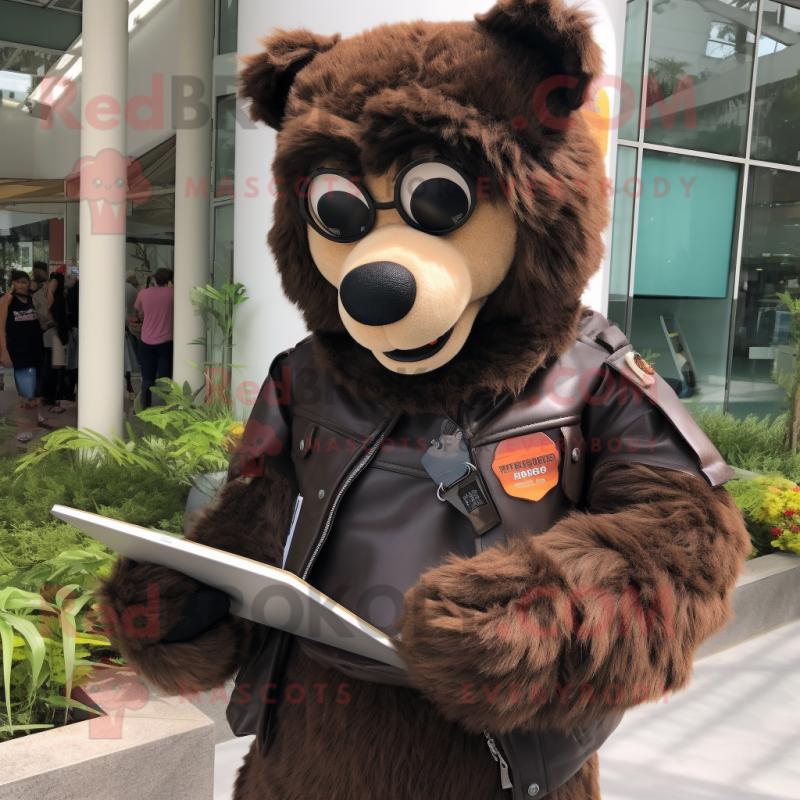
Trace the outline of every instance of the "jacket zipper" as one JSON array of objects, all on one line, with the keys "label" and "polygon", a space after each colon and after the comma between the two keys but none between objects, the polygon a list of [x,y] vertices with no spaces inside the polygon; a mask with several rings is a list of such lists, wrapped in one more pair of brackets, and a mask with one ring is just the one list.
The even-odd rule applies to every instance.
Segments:
[{"label": "jacket zipper", "polygon": [[301,577],[306,580],[317,557],[329,534],[339,503],[349,487],[371,461],[396,421],[398,417],[394,418],[386,427],[380,436],[367,453],[349,474],[336,496],[330,510],[321,536],[313,552],[308,564]]},{"label": "jacket zipper", "polygon": [[513,784],[510,778],[510,772],[509,767],[494,739],[492,734],[487,731],[483,731],[487,741],[487,745],[494,760],[499,764],[500,770],[500,775],[501,789],[506,790],[513,789]]}]

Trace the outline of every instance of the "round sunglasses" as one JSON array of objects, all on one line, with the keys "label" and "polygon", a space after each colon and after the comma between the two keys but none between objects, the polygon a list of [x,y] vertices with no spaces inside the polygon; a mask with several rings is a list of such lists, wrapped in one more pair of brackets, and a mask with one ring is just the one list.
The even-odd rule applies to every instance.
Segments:
[{"label": "round sunglasses", "polygon": [[352,243],[364,237],[374,228],[377,210],[396,209],[407,224],[416,229],[437,236],[449,234],[464,225],[473,213],[476,203],[476,182],[456,165],[439,158],[426,158],[414,162],[403,169],[396,178],[393,202],[375,202],[360,179],[342,171],[324,168],[315,171],[302,182],[299,197],[300,211],[306,221],[323,237],[338,243]]}]

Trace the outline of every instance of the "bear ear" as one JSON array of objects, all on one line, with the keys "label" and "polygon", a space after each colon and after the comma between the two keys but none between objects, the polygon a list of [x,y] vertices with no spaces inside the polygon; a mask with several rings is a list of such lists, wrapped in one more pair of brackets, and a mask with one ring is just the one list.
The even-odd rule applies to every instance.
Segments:
[{"label": "bear ear", "polygon": [[490,11],[475,16],[479,25],[492,32],[509,36],[533,50],[541,52],[550,60],[557,74],[570,76],[577,79],[577,85],[565,92],[564,96],[569,110],[574,111],[583,104],[585,95],[591,81],[603,72],[603,53],[593,37],[591,14],[574,7],[569,7],[561,0],[500,0]]},{"label": "bear ear", "polygon": [[252,100],[250,115],[252,119],[260,121],[277,130],[281,129],[290,90],[297,74],[310,63],[316,56],[333,48],[340,39],[340,35],[326,36],[318,35],[306,30],[285,31],[276,29],[274,33],[261,40],[265,52],[241,58],[246,67],[239,73],[240,96]]}]

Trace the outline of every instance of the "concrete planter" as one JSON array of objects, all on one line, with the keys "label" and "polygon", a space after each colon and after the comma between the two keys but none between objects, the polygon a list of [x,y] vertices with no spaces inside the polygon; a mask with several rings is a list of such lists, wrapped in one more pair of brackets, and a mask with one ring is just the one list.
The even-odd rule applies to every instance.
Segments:
[{"label": "concrete planter", "polygon": [[735,617],[725,628],[705,642],[699,649],[697,658],[702,658],[729,648],[800,618],[800,555],[780,552],[746,562],[744,571],[733,594],[732,603]]},{"label": "concrete planter", "polygon": [[110,800],[210,800],[213,796],[214,748],[214,723],[184,699],[159,697],[155,691],[141,684],[131,670],[121,670],[115,673],[108,671],[90,689],[97,693],[90,695],[108,713],[103,717],[45,731],[0,744],[0,797],[4,800]]}]

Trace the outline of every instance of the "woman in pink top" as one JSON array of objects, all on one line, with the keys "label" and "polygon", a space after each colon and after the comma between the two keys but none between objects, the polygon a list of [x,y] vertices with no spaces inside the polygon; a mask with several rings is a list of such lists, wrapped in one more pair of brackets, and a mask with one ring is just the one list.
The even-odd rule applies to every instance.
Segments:
[{"label": "woman in pink top", "polygon": [[152,400],[151,389],[159,378],[172,378],[173,370],[173,318],[174,290],[171,285],[173,275],[170,270],[161,268],[154,275],[156,285],[141,291],[138,295],[134,306],[143,322],[139,352],[139,359],[142,373],[141,404],[144,409],[150,407]]}]

